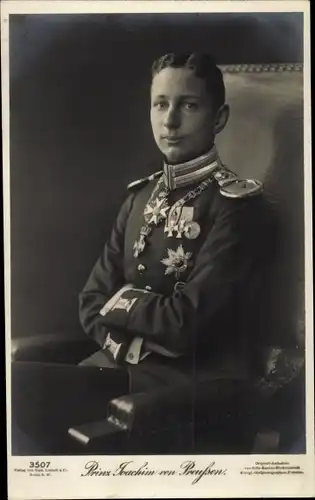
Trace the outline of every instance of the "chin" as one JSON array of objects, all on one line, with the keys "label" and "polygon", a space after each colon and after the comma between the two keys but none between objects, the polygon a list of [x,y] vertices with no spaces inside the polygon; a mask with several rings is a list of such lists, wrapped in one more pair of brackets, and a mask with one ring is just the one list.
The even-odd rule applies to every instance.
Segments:
[{"label": "chin", "polygon": [[176,151],[166,151],[168,152],[164,152],[164,157],[165,155],[166,160],[169,164],[184,163],[186,160],[187,162],[188,155],[183,153],[184,152]]}]

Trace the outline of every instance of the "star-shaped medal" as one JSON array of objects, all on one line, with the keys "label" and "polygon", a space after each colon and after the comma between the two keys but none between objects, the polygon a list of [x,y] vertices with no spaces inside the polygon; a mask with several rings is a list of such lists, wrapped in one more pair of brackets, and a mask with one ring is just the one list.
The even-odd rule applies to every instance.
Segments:
[{"label": "star-shaped medal", "polygon": [[186,270],[188,266],[188,262],[192,255],[192,252],[185,252],[183,246],[180,244],[176,251],[171,249],[167,249],[168,257],[161,260],[161,261],[166,267],[165,274],[168,275],[174,273],[176,278],[178,279],[181,273],[182,273]]},{"label": "star-shaped medal", "polygon": [[166,200],[164,198],[162,199],[155,199],[154,202],[148,204],[145,209],[144,211],[144,215],[146,219],[147,219],[149,224],[153,223],[156,225],[158,225],[160,221],[166,219],[167,215],[166,214],[170,207],[167,204]]}]

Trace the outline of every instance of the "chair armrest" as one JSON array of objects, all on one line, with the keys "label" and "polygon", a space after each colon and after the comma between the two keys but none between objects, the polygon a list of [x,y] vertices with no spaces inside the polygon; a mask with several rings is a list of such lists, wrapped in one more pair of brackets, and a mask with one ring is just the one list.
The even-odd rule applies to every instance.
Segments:
[{"label": "chair armrest", "polygon": [[16,338],[11,340],[11,357],[12,361],[35,361],[65,363],[76,363],[87,357],[99,347],[95,342],[81,332],[79,333],[67,333],[45,334],[22,338]]},{"label": "chair armrest", "polygon": [[192,405],[191,404],[191,393],[188,387],[184,388],[166,388],[160,389],[147,393],[138,393],[122,396],[114,399],[110,401],[108,409],[108,420],[114,423],[121,428],[135,432],[146,429],[157,429],[168,428],[175,424],[178,428],[179,423],[187,420],[191,420]]},{"label": "chair armrest", "polygon": [[229,425],[233,419],[247,418],[248,408],[255,404],[256,397],[255,388],[251,381],[239,379],[214,379],[210,377],[204,379],[196,384],[184,384],[180,386],[162,388],[148,393],[138,393],[119,397],[110,401],[108,411],[108,419],[133,432],[137,432],[146,429],[154,432],[162,430],[176,430],[181,426],[188,428],[195,422],[206,427],[210,425],[225,424]]},{"label": "chair armrest", "polygon": [[[167,428],[169,432],[171,423],[176,425],[178,431],[180,424],[187,420],[184,418],[185,414],[191,415],[189,402],[184,390],[163,390],[157,390],[150,393],[138,393],[130,395],[125,395],[111,400],[108,407],[107,418],[101,421],[90,422],[85,424],[68,429],[68,435],[78,443],[86,446],[90,448],[98,449],[109,439],[114,435],[123,435],[127,438],[141,434],[151,435],[157,431],[162,432]],[[161,413],[165,414],[165,418],[161,419]],[[183,415],[181,419],[179,415]]]},{"label": "chair armrest", "polygon": [[[170,433],[177,432],[181,429],[187,432],[194,424],[195,416],[203,414],[203,419],[211,414],[211,420],[220,422],[227,413],[227,408],[233,399],[244,400],[248,398],[251,388],[248,383],[240,380],[204,380],[198,384],[197,390],[190,384],[179,386],[162,388],[146,393],[138,393],[121,396],[111,400],[108,407],[107,418],[102,421],[88,423],[68,430],[68,434],[82,444],[89,445],[98,440],[102,440],[114,433],[123,433],[130,436],[149,435],[166,432]],[[242,405],[236,404],[238,409]]]},{"label": "chair armrest", "polygon": [[[205,378],[194,386],[187,384],[180,387],[168,387],[145,393],[128,394],[112,399],[109,403],[107,417],[101,421],[88,423],[68,431],[70,436],[82,444],[100,446],[109,438],[114,435],[133,437],[139,440],[139,436],[146,435],[141,441],[145,443],[147,436],[160,435],[166,432],[171,434],[180,431],[184,437],[189,435],[189,429],[197,422],[198,430],[216,427],[229,429],[230,434],[240,430],[243,435],[245,445],[250,447],[255,437],[254,450],[276,449],[279,445],[280,436],[276,425],[272,422],[266,422],[266,412],[270,406],[270,400],[277,395],[279,387],[271,381],[271,388],[269,382],[265,380],[267,387],[258,380],[217,379]],[[272,368],[268,374],[274,373]]]}]

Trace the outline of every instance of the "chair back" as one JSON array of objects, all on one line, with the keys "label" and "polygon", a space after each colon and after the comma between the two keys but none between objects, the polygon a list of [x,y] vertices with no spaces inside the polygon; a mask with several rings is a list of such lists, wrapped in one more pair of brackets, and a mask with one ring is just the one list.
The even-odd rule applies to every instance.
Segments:
[{"label": "chair back", "polygon": [[217,145],[223,163],[241,176],[247,178],[255,178],[264,182],[264,199],[270,223],[275,231],[266,236],[265,249],[271,253],[263,276],[258,283],[259,300],[254,311],[248,308],[245,314],[250,325],[252,337],[262,340],[264,345],[295,348],[304,344],[304,207],[303,144],[303,77],[302,64],[276,64],[274,65],[235,65],[222,67],[226,85],[227,101],[231,107],[231,114],[226,129],[217,139]]}]

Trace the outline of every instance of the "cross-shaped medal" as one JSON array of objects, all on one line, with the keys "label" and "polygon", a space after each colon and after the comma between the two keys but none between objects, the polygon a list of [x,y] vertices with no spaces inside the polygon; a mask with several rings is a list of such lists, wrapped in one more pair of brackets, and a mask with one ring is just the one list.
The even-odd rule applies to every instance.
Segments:
[{"label": "cross-shaped medal", "polygon": [[172,222],[165,227],[165,232],[167,233],[167,237],[173,237],[174,233],[178,233],[176,235],[176,238],[182,238],[182,234],[185,228],[185,225],[186,221],[184,220],[180,220],[178,223]]},{"label": "cross-shaped medal", "polygon": [[177,233],[176,238],[182,238],[182,234],[185,228],[186,220],[182,220],[184,219],[180,220],[176,226],[175,225]]},{"label": "cross-shaped medal", "polygon": [[167,204],[166,200],[164,199],[157,199],[153,201],[155,202],[148,203],[148,204],[145,209],[144,214],[145,217],[149,224],[155,223],[153,224],[158,225],[159,222],[167,217],[166,213],[169,209],[170,208]]},{"label": "cross-shaped medal", "polygon": [[173,236],[173,232],[176,231],[176,225],[177,224],[172,223],[165,225],[165,227],[164,232],[167,233],[167,237],[171,237]]}]

